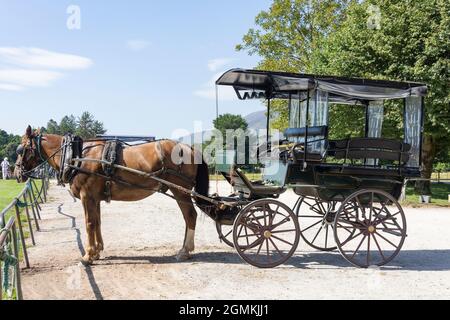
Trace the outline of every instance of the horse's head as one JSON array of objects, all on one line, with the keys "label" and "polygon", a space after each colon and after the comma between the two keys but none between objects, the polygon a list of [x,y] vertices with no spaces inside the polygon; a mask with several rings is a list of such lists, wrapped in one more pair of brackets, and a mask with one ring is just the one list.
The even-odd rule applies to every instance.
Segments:
[{"label": "horse's head", "polygon": [[18,182],[26,182],[28,178],[27,173],[34,169],[40,164],[41,160],[38,149],[38,143],[37,138],[41,134],[37,131],[33,132],[31,126],[28,126],[26,130],[25,135],[22,137],[21,142],[16,151],[17,155],[17,160],[15,166],[14,174]]}]

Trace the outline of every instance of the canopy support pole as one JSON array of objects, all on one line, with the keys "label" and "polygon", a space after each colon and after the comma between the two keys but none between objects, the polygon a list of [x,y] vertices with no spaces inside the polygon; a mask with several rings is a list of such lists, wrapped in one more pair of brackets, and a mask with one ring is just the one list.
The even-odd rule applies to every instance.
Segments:
[{"label": "canopy support pole", "polygon": [[271,105],[271,100],[269,97],[267,105],[267,115],[266,132],[266,140],[267,146],[269,149],[270,135],[270,123]]}]

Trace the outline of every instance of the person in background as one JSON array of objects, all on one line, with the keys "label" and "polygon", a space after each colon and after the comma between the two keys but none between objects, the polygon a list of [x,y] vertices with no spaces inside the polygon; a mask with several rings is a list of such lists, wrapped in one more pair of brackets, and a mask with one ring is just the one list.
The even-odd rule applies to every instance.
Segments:
[{"label": "person in background", "polygon": [[1,164],[2,174],[3,180],[7,180],[9,177],[9,169],[10,165],[8,161],[8,157],[7,159],[6,156]]}]

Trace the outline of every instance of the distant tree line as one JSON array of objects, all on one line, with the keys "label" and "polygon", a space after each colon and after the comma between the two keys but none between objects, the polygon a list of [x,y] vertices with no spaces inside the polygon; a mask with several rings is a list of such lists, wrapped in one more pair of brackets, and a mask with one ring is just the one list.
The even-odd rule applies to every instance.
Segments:
[{"label": "distant tree line", "polygon": [[[73,115],[65,116],[58,122],[52,119],[48,121],[47,126],[39,129],[41,133],[64,135],[67,133],[71,133],[79,136],[85,139],[93,138],[97,135],[106,133],[103,123],[95,119],[91,113],[87,112],[83,112],[81,116],[77,117]],[[10,134],[5,131],[0,129],[0,159],[8,158],[10,163],[14,163],[17,159],[16,150],[21,141],[21,137],[18,135]]]},{"label": "distant tree line", "polygon": [[91,113],[87,112],[83,112],[81,116],[77,118],[73,115],[64,116],[59,123],[51,118],[47,123],[47,127],[42,129],[46,132],[44,133],[53,134],[64,135],[69,133],[77,135],[85,139],[93,138],[100,134],[104,134],[107,131],[104,127],[103,123],[95,119]]}]

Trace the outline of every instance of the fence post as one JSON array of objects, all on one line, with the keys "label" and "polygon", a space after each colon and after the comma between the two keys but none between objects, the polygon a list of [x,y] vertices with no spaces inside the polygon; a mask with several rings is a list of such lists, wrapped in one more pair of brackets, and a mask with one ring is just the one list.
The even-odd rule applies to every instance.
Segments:
[{"label": "fence post", "polygon": [[33,229],[32,222],[30,218],[29,209],[28,210],[28,205],[25,194],[26,194],[26,190],[25,193],[23,195],[24,204],[26,215],[27,221],[29,228],[30,236],[32,241],[32,245],[35,246],[35,241]]},{"label": "fence post", "polygon": [[28,189],[25,194],[26,196],[27,194],[30,202],[30,204],[32,211],[33,217],[35,222],[37,231],[40,231],[40,227],[38,221],[35,210],[32,198],[30,193],[31,193],[30,189]]},{"label": "fence post", "polygon": [[33,186],[37,193],[37,196],[35,197],[38,197],[41,204],[45,203],[44,202],[42,198],[41,192],[42,194],[42,189],[38,191],[38,189],[36,183],[34,179],[32,179],[31,182]]},{"label": "fence post", "polygon": [[34,205],[34,206],[38,219],[41,220],[40,212],[39,209],[39,205],[36,197],[35,196],[32,183],[30,181],[29,186],[30,184],[30,192],[31,200]]},{"label": "fence post", "polygon": [[22,248],[22,249],[24,256],[26,267],[26,268],[30,268],[30,264],[29,262],[27,250],[25,240],[21,222],[19,209],[17,203],[15,205],[16,221],[18,226],[20,239],[21,240]]},{"label": "fence post", "polygon": [[19,250],[17,244],[18,244],[17,237],[16,227],[16,223],[14,223],[11,229],[12,236],[13,250],[14,254],[17,259],[17,263],[15,267],[15,272],[16,282],[15,280],[16,292],[17,300],[22,300],[23,298],[21,283],[20,269],[19,260]]},{"label": "fence post", "polygon": [[45,176],[42,179],[42,188],[43,192],[44,202],[47,202],[47,182]]}]

